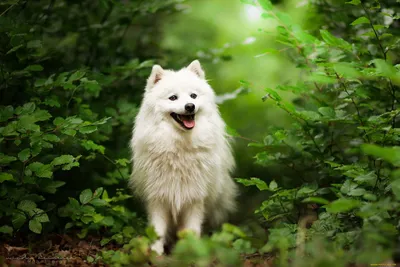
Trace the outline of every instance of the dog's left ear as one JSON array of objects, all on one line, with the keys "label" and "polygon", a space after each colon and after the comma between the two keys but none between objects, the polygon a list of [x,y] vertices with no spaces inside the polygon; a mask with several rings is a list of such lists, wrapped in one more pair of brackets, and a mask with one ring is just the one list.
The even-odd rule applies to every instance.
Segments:
[{"label": "dog's left ear", "polygon": [[152,71],[148,79],[147,80],[147,84],[146,89],[148,90],[154,87],[162,78],[164,74],[164,72],[163,68],[159,65],[155,65],[152,67]]},{"label": "dog's left ear", "polygon": [[200,60],[195,60],[186,68],[189,70],[193,72],[199,77],[202,79],[205,79],[205,74],[203,70],[199,61]]}]

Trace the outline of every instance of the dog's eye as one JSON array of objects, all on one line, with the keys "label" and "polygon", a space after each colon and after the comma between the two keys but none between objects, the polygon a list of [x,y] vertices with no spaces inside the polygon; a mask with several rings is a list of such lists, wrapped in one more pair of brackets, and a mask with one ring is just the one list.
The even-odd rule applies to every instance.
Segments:
[{"label": "dog's eye", "polygon": [[179,98],[175,95],[173,95],[169,97],[169,100],[174,101],[178,99]]},{"label": "dog's eye", "polygon": [[194,99],[198,96],[197,95],[193,93],[189,96]]}]

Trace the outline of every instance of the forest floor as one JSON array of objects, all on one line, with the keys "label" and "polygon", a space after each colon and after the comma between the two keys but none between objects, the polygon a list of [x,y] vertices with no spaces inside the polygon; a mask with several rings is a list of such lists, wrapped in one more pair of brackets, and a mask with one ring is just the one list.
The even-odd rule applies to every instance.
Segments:
[{"label": "forest floor", "polygon": [[[121,249],[120,245],[110,243],[104,246],[100,245],[101,237],[89,236],[84,240],[64,234],[52,234],[37,240],[31,240],[29,245],[24,241],[15,239],[7,243],[0,244],[0,267],[11,266],[83,266],[109,266],[100,259],[96,262],[90,262],[89,258],[96,259],[102,250],[116,250]],[[261,255],[256,253],[248,255],[242,255],[243,259],[243,266],[248,267],[273,267],[273,256],[269,255]]]},{"label": "forest floor", "polygon": [[100,247],[100,238],[93,237],[89,237],[84,240],[73,238],[67,235],[53,234],[43,239],[31,241],[30,246],[20,240],[14,240],[8,244],[6,242],[0,246],[0,255],[3,255],[5,261],[1,266],[108,266],[102,262],[96,263],[89,263],[87,259],[90,255],[94,259],[101,250],[108,249],[117,249],[121,248],[112,244],[104,247]]}]

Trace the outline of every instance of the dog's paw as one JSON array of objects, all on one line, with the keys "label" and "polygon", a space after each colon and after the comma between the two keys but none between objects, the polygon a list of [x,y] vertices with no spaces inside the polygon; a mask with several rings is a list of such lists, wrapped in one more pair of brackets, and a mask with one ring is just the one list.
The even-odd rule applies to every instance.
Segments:
[{"label": "dog's paw", "polygon": [[164,245],[162,241],[161,240],[157,240],[151,247],[151,250],[156,252],[157,254],[162,255],[164,252]]}]

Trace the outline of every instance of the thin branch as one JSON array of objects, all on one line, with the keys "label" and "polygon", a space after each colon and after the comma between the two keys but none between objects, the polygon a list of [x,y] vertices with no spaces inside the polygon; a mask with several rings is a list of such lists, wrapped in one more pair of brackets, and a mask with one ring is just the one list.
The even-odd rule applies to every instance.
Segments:
[{"label": "thin branch", "polygon": [[256,143],[262,143],[258,141],[253,139],[241,136],[234,136],[234,137],[242,139],[248,141]]},{"label": "thin branch", "polygon": [[[377,41],[381,51],[383,55],[384,60],[387,61],[387,52],[383,47],[381,41],[377,32],[372,22],[372,19],[370,14],[368,10],[365,6],[363,2],[364,1],[361,1],[361,5],[369,21],[369,23],[374,33],[375,37]],[[392,111],[395,110],[395,101],[396,103],[395,89],[390,78],[388,78],[391,91],[392,98],[391,109]],[[395,128],[396,121],[396,117],[395,115],[392,119],[392,128]]]},{"label": "thin branch", "polygon": [[361,3],[363,9],[366,14],[369,21],[369,23],[371,27],[378,42],[378,44],[380,48],[385,60],[387,59],[386,53],[382,45],[378,34],[372,22],[370,14],[364,4],[362,0]]},{"label": "thin branch", "polygon": [[[317,149],[322,158],[322,162],[323,160],[324,153],[323,155],[323,153],[317,144],[315,140],[315,138],[314,138],[309,130],[310,129],[304,129],[307,134],[310,138],[314,144],[314,145]],[[309,125],[306,120],[306,127],[309,127]]]},{"label": "thin branch", "polygon": [[5,14],[20,2],[18,0],[17,2],[8,7],[5,11],[0,14],[0,17],[4,15]]},{"label": "thin branch", "polygon": [[[344,90],[350,98],[357,112],[357,114],[358,120],[359,120],[362,127],[365,127],[365,125],[361,117],[360,111],[358,107],[353,98],[354,97],[351,97],[347,87],[345,84],[341,79],[338,74],[338,73],[335,72],[335,74],[339,82],[342,86],[344,89]],[[363,129],[363,131],[368,142],[370,142],[370,139],[365,129]]]},{"label": "thin branch", "polygon": [[120,170],[118,166],[118,164],[117,164],[111,159],[105,155],[103,154],[101,154],[102,156],[114,165],[115,165],[119,173],[120,174],[122,179],[126,179]]}]

